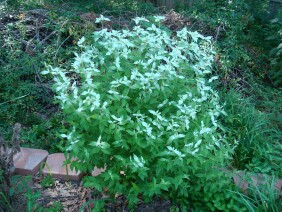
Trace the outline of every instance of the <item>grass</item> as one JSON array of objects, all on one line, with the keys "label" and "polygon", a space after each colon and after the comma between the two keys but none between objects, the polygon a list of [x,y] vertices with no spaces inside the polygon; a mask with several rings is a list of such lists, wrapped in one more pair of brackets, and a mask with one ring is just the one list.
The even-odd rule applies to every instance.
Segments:
[{"label": "grass", "polygon": [[254,183],[250,178],[246,179],[250,184],[248,191],[247,190],[248,194],[247,194],[240,192],[234,192],[237,196],[240,203],[245,206],[248,211],[253,212],[266,212],[264,211],[278,212],[282,210],[282,203],[280,195],[278,190],[274,189],[276,180],[275,177],[264,176],[262,179],[264,182],[260,184]]},{"label": "grass", "polygon": [[[281,176],[281,171],[279,165],[282,161],[278,155],[279,151],[281,155],[281,146],[279,149],[281,138],[281,133],[277,127],[272,122],[267,113],[261,111],[256,108],[251,97],[243,97],[241,94],[234,90],[229,91],[220,95],[225,103],[225,110],[228,115],[227,117],[222,117],[221,121],[226,131],[226,137],[229,141],[229,143],[236,145],[235,152],[233,156],[233,166],[239,169],[253,168],[255,171],[259,171],[265,173],[270,173],[274,171]],[[255,168],[258,164],[256,164],[258,157],[261,161],[266,160],[271,164],[264,170],[257,170],[260,168]]]}]

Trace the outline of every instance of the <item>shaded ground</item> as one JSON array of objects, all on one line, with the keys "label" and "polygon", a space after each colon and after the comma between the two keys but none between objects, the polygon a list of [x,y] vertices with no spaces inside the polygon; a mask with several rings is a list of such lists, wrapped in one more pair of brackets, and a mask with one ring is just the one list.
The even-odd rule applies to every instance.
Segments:
[{"label": "shaded ground", "polygon": [[[49,187],[42,187],[46,182],[38,175],[33,178],[29,176],[25,177],[21,176],[14,176],[14,181],[13,188],[15,191],[12,201],[12,206],[15,211],[28,211],[28,205],[31,205],[31,209],[35,211],[54,208],[58,205],[57,208],[61,211],[84,211],[86,212],[91,211],[96,203],[104,199],[106,204],[104,209],[108,212],[130,211],[127,206],[128,203],[124,197],[125,196],[117,196],[115,200],[111,200],[106,194],[101,194],[92,189],[83,187],[82,182],[74,181],[65,181],[57,179],[53,180]],[[155,199],[152,203],[147,204],[140,202],[134,211],[141,212],[151,212],[156,211],[165,212],[169,212],[171,207],[171,202],[159,199]]]}]

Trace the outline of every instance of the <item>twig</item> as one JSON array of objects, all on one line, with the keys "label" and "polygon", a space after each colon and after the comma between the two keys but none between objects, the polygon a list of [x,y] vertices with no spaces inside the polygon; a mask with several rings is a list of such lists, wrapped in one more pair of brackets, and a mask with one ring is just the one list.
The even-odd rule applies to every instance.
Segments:
[{"label": "twig", "polygon": [[59,50],[62,46],[71,36],[70,34],[59,46],[56,51],[54,58],[56,58]]},{"label": "twig", "polygon": [[41,45],[46,41],[53,35],[58,32],[56,31],[54,31],[47,36],[41,41],[40,40],[40,45]]},{"label": "twig", "polygon": [[35,22],[36,24],[35,30],[36,34],[36,37],[39,42],[40,42],[40,37],[38,23],[38,17]]},{"label": "twig", "polygon": [[79,195],[72,195],[70,196],[57,196],[51,197],[53,196],[46,197],[48,196],[44,196],[36,201],[40,202],[43,202],[47,200],[62,199],[68,199],[66,200],[70,199],[74,199],[79,197]]},{"label": "twig", "polygon": [[7,102],[0,103],[0,106],[7,103],[17,100],[21,99],[28,96],[29,95],[25,95],[18,97],[11,100],[5,101]]},{"label": "twig", "polygon": [[222,23],[217,27],[216,32],[215,41],[217,41],[220,33],[222,30],[223,28],[224,30],[224,24]]}]

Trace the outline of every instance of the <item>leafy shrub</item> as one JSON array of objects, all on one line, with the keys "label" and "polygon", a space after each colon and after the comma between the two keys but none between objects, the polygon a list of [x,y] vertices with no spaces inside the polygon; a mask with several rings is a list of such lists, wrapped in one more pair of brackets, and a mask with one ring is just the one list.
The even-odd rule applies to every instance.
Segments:
[{"label": "leafy shrub", "polygon": [[137,203],[140,196],[147,202],[155,196],[161,196],[187,206],[191,203],[196,207],[225,210],[223,209],[232,208],[234,203],[226,189],[229,188],[229,181],[219,170],[225,163],[229,156],[230,151],[221,137],[217,118],[222,112],[217,93],[208,85],[217,77],[206,78],[211,72],[211,66],[213,59],[213,52],[210,38],[204,37],[196,32],[191,32],[184,29],[173,35],[167,30],[163,30],[159,28],[161,17],[155,17],[155,23],[149,24],[148,20],[143,18],[135,18],[136,25],[132,30],[112,31],[105,29],[93,33],[92,40],[81,39],[78,43],[82,49],[82,53],[77,54],[71,70],[49,67],[43,74],[51,73],[54,77],[56,96],[72,130],[61,136],[67,139],[69,156],[77,159],[70,164],[76,169],[85,172],[91,172],[95,166],[101,168],[106,166],[106,171],[97,177],[84,177],[85,185],[94,187],[100,191],[107,188],[108,192],[113,195],[117,193],[126,195],[131,206]]}]

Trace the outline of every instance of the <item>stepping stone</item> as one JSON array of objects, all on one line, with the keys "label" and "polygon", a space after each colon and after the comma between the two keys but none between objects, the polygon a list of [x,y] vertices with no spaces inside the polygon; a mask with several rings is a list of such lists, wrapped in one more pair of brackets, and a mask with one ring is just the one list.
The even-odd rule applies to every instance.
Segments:
[{"label": "stepping stone", "polygon": [[46,163],[45,167],[44,165],[43,174],[46,175],[51,174],[52,177],[61,179],[66,180],[81,180],[81,179],[83,175],[81,172],[76,172],[75,170],[71,170],[70,168],[70,164],[66,165],[64,165],[64,163],[66,159],[63,153],[56,153],[48,156]]},{"label": "stepping stone", "polygon": [[[248,193],[248,189],[252,186],[257,186],[262,185],[262,190],[264,184],[270,185],[270,184],[272,181],[272,177],[267,175],[251,173],[249,172],[245,173],[244,171],[240,171],[235,173],[234,172],[233,180],[236,186],[240,188],[243,192],[247,194]],[[282,180],[280,179],[275,179],[275,180],[273,183],[273,189],[281,193],[282,195]]]},{"label": "stepping stone", "polygon": [[245,180],[244,173],[243,171],[239,171],[239,172],[234,173],[233,180],[235,185],[241,189],[244,193],[248,193],[247,192],[249,186],[249,183]]},{"label": "stepping stone", "polygon": [[20,148],[21,150],[20,152],[13,156],[13,158],[15,170],[14,174],[23,175],[34,175],[40,170],[40,166],[46,159],[48,155],[48,153],[46,150],[27,148]]}]

